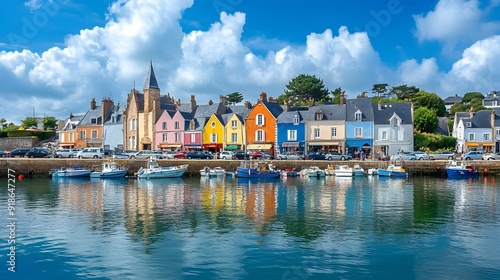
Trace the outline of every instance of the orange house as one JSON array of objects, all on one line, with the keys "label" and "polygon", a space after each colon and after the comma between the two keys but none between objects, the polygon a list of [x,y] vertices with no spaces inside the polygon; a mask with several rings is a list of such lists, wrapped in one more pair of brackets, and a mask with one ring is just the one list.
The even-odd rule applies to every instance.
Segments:
[{"label": "orange house", "polygon": [[267,101],[267,97],[265,92],[260,93],[260,99],[256,105],[252,109],[245,120],[247,141],[246,142],[246,150],[270,151],[273,155],[275,153],[276,145],[277,117],[283,112],[283,108],[275,102],[271,101]]}]

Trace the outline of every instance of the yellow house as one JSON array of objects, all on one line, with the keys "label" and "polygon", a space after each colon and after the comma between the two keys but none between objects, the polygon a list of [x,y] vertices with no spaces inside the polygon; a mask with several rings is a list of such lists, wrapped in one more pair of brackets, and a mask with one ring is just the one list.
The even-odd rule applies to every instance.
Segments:
[{"label": "yellow house", "polygon": [[244,123],[244,119],[242,116],[232,113],[234,114],[230,114],[225,126],[225,135],[223,144],[224,146],[224,150],[244,150],[244,146],[246,142],[246,136]]},{"label": "yellow house", "polygon": [[216,114],[212,114],[208,121],[207,121],[203,130],[202,139],[202,146],[203,148],[212,152],[220,152],[223,146],[225,128],[223,119],[221,115]]}]

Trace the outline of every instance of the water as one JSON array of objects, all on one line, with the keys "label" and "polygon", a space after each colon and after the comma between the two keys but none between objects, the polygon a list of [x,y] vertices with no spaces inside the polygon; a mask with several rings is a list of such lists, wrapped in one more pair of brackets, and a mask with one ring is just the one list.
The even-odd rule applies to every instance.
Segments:
[{"label": "water", "polygon": [[7,255],[10,251],[8,243],[7,178],[0,187],[0,201],[3,224],[0,228],[0,279],[361,279],[498,279],[500,275],[500,180],[482,177],[478,180],[449,180],[425,177],[406,180],[375,178],[328,178],[324,179],[288,179],[259,182],[239,179],[211,180],[195,178],[145,181],[123,180],[26,179],[16,182],[16,228],[15,273],[8,271]]}]

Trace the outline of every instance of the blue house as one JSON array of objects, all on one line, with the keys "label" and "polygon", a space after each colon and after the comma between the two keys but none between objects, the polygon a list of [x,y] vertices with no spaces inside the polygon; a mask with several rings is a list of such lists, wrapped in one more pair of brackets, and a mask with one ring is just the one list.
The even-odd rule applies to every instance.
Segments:
[{"label": "blue house", "polygon": [[278,116],[277,121],[277,150],[282,153],[294,151],[300,151],[305,152],[305,124],[306,122],[304,114],[305,111],[300,111],[296,110],[292,111],[289,104],[284,104],[284,111]]},{"label": "blue house", "polygon": [[364,151],[364,153],[368,155],[372,152],[373,144],[374,116],[372,102],[372,98],[357,98],[355,99],[348,99],[346,102],[346,138],[347,152],[352,155],[357,151]]}]

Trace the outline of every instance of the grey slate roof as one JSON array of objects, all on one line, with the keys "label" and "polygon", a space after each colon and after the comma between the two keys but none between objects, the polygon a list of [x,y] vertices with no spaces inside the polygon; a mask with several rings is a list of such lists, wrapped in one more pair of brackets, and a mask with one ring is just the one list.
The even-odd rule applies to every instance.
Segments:
[{"label": "grey slate roof", "polygon": [[234,105],[227,107],[226,113],[234,113],[238,115],[239,116],[243,116],[241,117],[246,118],[250,112],[251,111],[251,107],[250,109],[247,108],[243,105]]},{"label": "grey slate roof", "polygon": [[450,104],[462,102],[462,97],[457,95],[453,96],[450,96],[444,99],[445,104]]},{"label": "grey slate roof", "polygon": [[158,83],[157,82],[152,64],[152,60],[150,63],[150,64],[143,89],[159,89]]},{"label": "grey slate roof", "polygon": [[346,118],[346,105],[333,104],[331,105],[321,105],[313,106],[306,111],[299,111],[303,113],[304,113],[305,117],[306,120],[311,121],[315,120],[315,115],[318,110],[322,111],[323,113],[323,119],[321,120],[345,120]]},{"label": "grey slate roof", "polygon": [[214,103],[211,105],[197,105],[194,115],[194,118],[209,118],[213,114],[222,114],[226,112],[226,107],[221,103]]},{"label": "grey slate roof", "polygon": [[471,128],[491,128],[491,110],[480,110],[473,115],[472,119],[470,118],[463,118],[464,122],[469,121],[471,121]]},{"label": "grey slate roof", "polygon": [[[119,105],[114,105],[112,109],[106,119],[104,123],[105,125],[112,124],[118,124],[123,123],[123,116],[125,108],[125,106],[121,106],[118,104]],[[114,123],[112,122],[113,118],[113,116],[115,121]]]},{"label": "grey slate roof", "polygon": [[374,120],[372,101],[372,98],[358,98],[354,99],[347,99],[346,102],[346,121],[355,121],[355,114],[359,109],[362,113],[362,121],[370,121],[370,122]]},{"label": "grey slate roof", "polygon": [[[95,109],[89,109],[82,120],[80,121],[79,125],[83,126],[90,125],[100,125],[103,123],[102,116],[102,106],[96,106]],[[92,120],[95,119],[95,123],[92,123]]]},{"label": "grey slate roof", "polygon": [[374,117],[374,124],[382,125],[383,124],[389,124],[390,120],[394,113],[398,115],[401,119],[403,125],[408,124],[413,124],[412,115],[412,109],[411,111],[412,104],[409,102],[402,102],[400,103],[384,103],[372,104]]},{"label": "grey slate roof", "polygon": [[283,111],[283,109],[278,103],[265,101],[261,101],[268,109],[275,118],[277,118]]},{"label": "grey slate roof", "polygon": [[494,111],[495,111],[494,126],[496,127],[500,127],[500,108],[495,108]]},{"label": "grey slate roof", "polygon": [[307,111],[283,111],[279,116],[277,120],[277,122],[278,124],[283,123],[283,124],[288,123],[293,123],[296,115],[299,119],[299,123],[305,123],[306,119],[305,120],[305,115],[307,115]]},{"label": "grey slate roof", "polygon": [[435,132],[446,136],[450,136],[450,133],[448,123],[448,118],[446,117],[438,117],[438,125]]}]

